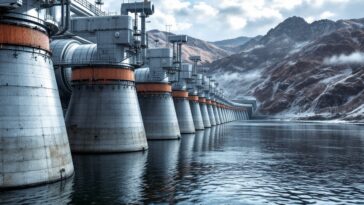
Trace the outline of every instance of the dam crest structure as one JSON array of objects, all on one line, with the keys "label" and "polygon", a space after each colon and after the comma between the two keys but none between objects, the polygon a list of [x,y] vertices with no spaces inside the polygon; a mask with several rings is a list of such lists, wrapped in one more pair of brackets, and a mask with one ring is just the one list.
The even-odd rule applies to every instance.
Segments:
[{"label": "dam crest structure", "polygon": [[178,140],[185,134],[192,134],[196,131],[237,120],[249,120],[256,110],[254,102],[244,100],[239,102],[228,99],[219,83],[213,77],[212,73],[199,72],[200,63],[203,59],[198,55],[190,56],[191,64],[186,61],[187,56],[183,56],[183,46],[188,43],[188,35],[169,35],[167,40],[172,46],[149,48],[146,27],[148,17],[154,14],[154,4],[147,0],[121,4],[120,14],[110,15],[89,3],[79,0],[22,0],[0,0],[0,107],[0,148],[1,152],[0,169],[0,189],[12,189],[49,183],[66,179],[74,174],[72,154],[102,154],[144,151],[148,149],[148,140]]}]

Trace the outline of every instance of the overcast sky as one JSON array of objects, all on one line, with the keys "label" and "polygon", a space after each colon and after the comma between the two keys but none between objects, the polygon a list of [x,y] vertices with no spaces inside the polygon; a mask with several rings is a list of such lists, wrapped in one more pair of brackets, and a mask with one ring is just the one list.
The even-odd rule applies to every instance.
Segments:
[{"label": "overcast sky", "polygon": [[[182,34],[187,34],[205,40],[213,41],[243,36],[250,36],[263,35],[269,30],[285,19],[292,16],[300,16],[304,18],[309,22],[320,19],[329,19],[336,20],[341,19],[360,18],[364,17],[364,0],[154,0],[155,7],[156,11],[154,15],[149,18],[151,22],[148,26],[148,30],[153,29],[166,30],[166,25],[172,25],[171,32]],[[108,11],[119,11],[120,4],[124,0],[104,0],[105,4],[104,9]],[[128,0],[132,2],[135,0]]]}]

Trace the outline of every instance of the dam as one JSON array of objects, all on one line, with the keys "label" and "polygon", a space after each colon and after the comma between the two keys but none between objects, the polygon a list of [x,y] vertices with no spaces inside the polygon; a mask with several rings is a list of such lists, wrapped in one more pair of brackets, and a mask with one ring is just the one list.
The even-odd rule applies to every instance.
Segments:
[{"label": "dam", "polygon": [[236,120],[247,120],[251,105],[237,103],[225,97],[222,91],[218,91],[217,84],[206,74],[199,73],[197,62],[193,65],[183,61],[182,54],[182,45],[188,41],[188,37],[184,35],[170,36],[169,41],[173,44],[173,48],[149,48],[146,24],[147,18],[155,13],[154,2],[142,1],[120,4],[120,14],[116,15],[107,14],[98,7],[86,1],[76,0],[41,1],[37,0],[1,0],[0,39],[0,105],[2,109],[0,117],[1,159],[0,189],[8,189],[21,188],[65,180],[74,174],[72,154],[82,153],[95,154],[136,152],[145,152],[151,140],[180,140],[184,133],[192,134],[199,130]]},{"label": "dam", "polygon": [[[160,42],[152,40],[151,33],[154,28],[150,22],[162,17],[158,9],[164,5],[160,1],[144,0],[114,1],[113,5],[119,12],[110,13],[101,9],[106,0],[0,0],[0,204],[362,204],[364,200],[364,183],[362,177],[364,169],[364,133],[362,124],[276,119],[259,116],[260,103],[249,96],[236,96],[230,91],[242,89],[222,80],[226,76],[213,69],[206,69],[208,57],[204,51],[194,50],[198,41],[185,33],[161,32]],[[271,90],[283,88],[278,86]]]}]

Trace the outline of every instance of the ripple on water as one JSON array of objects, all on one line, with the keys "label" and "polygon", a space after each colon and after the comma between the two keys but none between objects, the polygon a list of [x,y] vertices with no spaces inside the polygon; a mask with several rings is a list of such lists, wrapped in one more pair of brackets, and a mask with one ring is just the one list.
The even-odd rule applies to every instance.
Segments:
[{"label": "ripple on water", "polygon": [[28,189],[0,193],[0,204],[128,204],[156,203],[205,204],[364,204],[364,127],[355,125],[323,124],[295,122],[291,123],[255,121],[236,122],[197,133],[193,135],[183,136],[181,141],[161,141],[148,143],[150,148],[146,153],[137,153],[113,155],[88,155],[74,156],[76,175],[65,183],[60,183]]}]

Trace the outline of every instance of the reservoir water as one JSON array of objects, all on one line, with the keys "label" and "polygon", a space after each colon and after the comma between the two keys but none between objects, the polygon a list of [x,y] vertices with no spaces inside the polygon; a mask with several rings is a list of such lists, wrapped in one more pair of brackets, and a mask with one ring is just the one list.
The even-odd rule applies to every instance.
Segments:
[{"label": "reservoir water", "polygon": [[66,181],[22,190],[5,191],[0,193],[0,204],[139,204],[159,203],[202,204],[364,204],[364,126],[349,124],[337,124],[269,121],[242,121],[214,127],[191,135],[183,135],[181,140],[161,141],[149,141],[149,151],[136,153],[104,155],[74,155],[75,175]]}]

